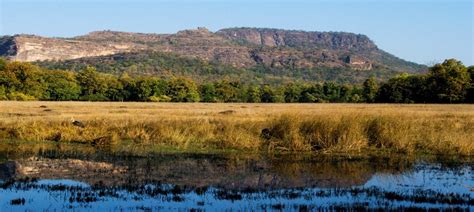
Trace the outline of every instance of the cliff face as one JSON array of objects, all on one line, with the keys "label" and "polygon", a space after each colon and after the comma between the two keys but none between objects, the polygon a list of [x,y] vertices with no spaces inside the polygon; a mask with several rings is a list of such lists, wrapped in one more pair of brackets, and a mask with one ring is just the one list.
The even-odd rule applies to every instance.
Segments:
[{"label": "cliff face", "polygon": [[88,57],[108,55],[135,50],[143,49],[143,47],[137,44],[131,43],[120,43],[104,42],[104,43],[84,41],[68,39],[46,38],[37,36],[25,35],[21,35],[19,36],[5,37],[0,53],[5,56],[8,56],[14,60],[23,61],[63,60],[74,59]]},{"label": "cliff face", "polygon": [[108,31],[93,32],[86,35],[72,38],[49,38],[27,35],[5,36],[0,38],[0,56],[6,56],[14,60],[23,61],[67,60],[108,55],[129,52],[151,51],[170,52],[185,57],[197,58],[207,61],[221,63],[237,67],[252,67],[259,64],[274,68],[301,69],[319,67],[342,68],[350,68],[358,70],[371,70],[374,66],[383,67],[388,67],[392,70],[414,72],[421,67],[416,64],[404,61],[378,49],[376,45],[365,35],[341,32],[312,32],[257,28],[237,28],[223,29],[213,33],[204,28],[200,28],[192,30],[184,30],[174,34],[153,34],[118,32]]},{"label": "cliff face", "polygon": [[377,50],[376,46],[367,36],[350,33],[340,32],[314,32],[296,31],[273,29],[245,28],[233,28],[220,30],[216,33],[231,40],[247,42],[256,45],[261,45],[271,47],[285,46],[290,47],[308,49],[312,48],[321,49],[344,50]]}]

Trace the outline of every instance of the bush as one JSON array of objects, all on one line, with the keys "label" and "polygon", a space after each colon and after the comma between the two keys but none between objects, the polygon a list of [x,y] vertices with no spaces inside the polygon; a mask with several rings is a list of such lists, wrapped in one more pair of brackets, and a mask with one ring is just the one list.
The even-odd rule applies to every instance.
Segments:
[{"label": "bush", "polygon": [[170,97],[165,95],[162,95],[158,96],[152,96],[148,97],[148,99],[147,100],[151,102],[169,102],[173,99]]},{"label": "bush", "polygon": [[9,94],[8,93],[8,98],[9,100],[20,101],[32,101],[37,99],[33,96],[28,95],[20,92],[13,92]]},{"label": "bush", "polygon": [[6,88],[4,86],[0,86],[0,100],[8,100],[6,93]]}]

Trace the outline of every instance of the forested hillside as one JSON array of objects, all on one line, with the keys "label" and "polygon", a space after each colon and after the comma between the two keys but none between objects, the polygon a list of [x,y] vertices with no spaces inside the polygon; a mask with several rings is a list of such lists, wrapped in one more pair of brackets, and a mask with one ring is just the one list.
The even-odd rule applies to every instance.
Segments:
[{"label": "forested hillside", "polygon": [[369,71],[356,70],[346,67],[317,67],[302,69],[287,67],[272,67],[264,64],[260,64],[247,68],[241,67],[241,68],[223,64],[218,62],[210,62],[195,58],[183,57],[172,53],[154,52],[147,51],[136,53],[122,53],[108,56],[92,57],[63,61],[46,61],[36,62],[37,65],[50,69],[56,69],[80,71],[84,69],[88,66],[94,67],[100,72],[112,74],[118,76],[125,73],[131,76],[151,76],[160,77],[179,76],[188,77],[198,82],[203,82],[219,80],[226,78],[231,78],[243,82],[275,84],[279,84],[298,81],[305,82],[316,82],[333,81],[339,83],[360,83],[369,77],[373,76],[380,80],[387,79],[401,73],[393,70],[380,68]]},{"label": "forested hillside", "polygon": [[82,70],[87,66],[95,67],[99,72],[110,73],[118,76],[124,72],[132,76],[146,76],[165,77],[170,75],[190,77],[199,82],[224,79],[225,77],[238,78],[243,82],[278,84],[294,81],[315,82],[332,81],[340,83],[360,83],[368,77],[373,76],[380,80],[386,80],[400,73],[424,73],[428,67],[400,59],[378,48],[374,42],[364,35],[345,32],[320,32],[259,28],[230,28],[212,32],[204,28],[189,30],[183,30],[173,34],[151,34],[108,31],[99,31],[72,38],[50,38],[31,35],[0,36],[0,55],[16,61],[29,61],[50,69]]}]

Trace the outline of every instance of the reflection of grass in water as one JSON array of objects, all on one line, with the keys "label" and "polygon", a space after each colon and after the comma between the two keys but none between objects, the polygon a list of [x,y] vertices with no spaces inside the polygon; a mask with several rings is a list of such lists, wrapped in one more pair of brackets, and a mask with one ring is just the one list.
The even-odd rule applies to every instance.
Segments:
[{"label": "reflection of grass in water", "polygon": [[18,198],[16,199],[12,199],[10,202],[11,205],[24,205],[25,203],[25,198]]},{"label": "reflection of grass in water", "polygon": [[[93,185],[90,187],[59,185],[39,184],[33,179],[22,179],[12,182],[6,182],[1,185],[2,189],[10,189],[15,191],[26,190],[42,190],[48,192],[60,193],[63,199],[67,200],[71,203],[87,203],[99,201],[106,201],[111,198],[127,200],[142,201],[148,198],[159,199],[165,202],[178,202],[195,201],[192,199],[187,199],[187,194],[195,193],[202,196],[211,197],[219,201],[243,201],[250,200],[254,201],[274,199],[287,200],[302,198],[309,202],[319,199],[333,198],[350,196],[353,202],[329,205],[329,207],[352,208],[360,206],[360,199],[374,198],[377,204],[371,204],[371,207],[383,206],[389,207],[396,202],[404,204],[393,208],[410,206],[414,207],[428,203],[438,207],[441,204],[449,204],[450,208],[457,207],[462,208],[474,204],[474,200],[467,194],[443,193],[432,190],[414,190],[409,193],[405,193],[389,191],[385,191],[375,187],[365,188],[335,188],[323,189],[313,188],[265,190],[233,190],[214,188],[207,188],[203,190],[200,188],[185,186],[157,184],[152,184],[136,186],[130,185],[116,186],[112,187],[100,185]],[[287,205],[283,203],[278,205],[270,205],[273,207],[285,208]],[[319,206],[303,203],[303,204],[311,208]],[[205,201],[200,204],[204,205]]]},{"label": "reflection of grass in water", "polygon": [[[107,175],[111,182],[121,182],[131,174],[138,183],[148,180],[160,180],[179,185],[194,184],[202,186],[228,185],[232,182],[242,182],[241,189],[256,189],[268,187],[312,186],[329,187],[335,185],[346,187],[364,184],[375,173],[383,173],[394,174],[411,171],[419,157],[407,157],[406,155],[390,154],[368,157],[363,154],[361,156],[296,154],[270,154],[220,153],[175,153],[147,154],[147,157],[138,157],[121,153],[114,153],[109,150],[101,150],[88,145],[75,144],[67,145],[63,148],[57,147],[57,143],[53,142],[23,142],[0,143],[1,155],[6,156],[9,160],[34,156],[40,156],[38,164],[50,164],[38,170],[44,173],[51,173],[54,178],[61,178],[61,174],[56,170],[72,169],[72,173],[82,173],[88,177],[83,179],[103,178]],[[451,167],[463,164],[466,160],[472,162],[472,158],[439,158],[429,156],[421,158],[426,161],[439,162],[444,166]],[[94,161],[110,164],[121,170],[131,170],[126,172],[112,173],[113,169],[87,169],[82,169],[75,164],[94,165]],[[60,163],[65,159],[83,159],[84,163]],[[251,184],[260,178],[262,184]],[[82,178],[72,178],[78,180]]]},{"label": "reflection of grass in water", "polygon": [[[28,159],[18,159],[19,165],[36,171],[26,176],[50,179],[71,179],[94,184],[102,181],[104,185],[141,185],[150,182],[164,182],[182,186],[201,187],[201,193],[209,186],[216,186],[250,192],[265,188],[318,187],[350,187],[364,184],[376,173],[398,174],[406,172],[412,172],[417,159],[395,154],[373,157],[336,157],[332,155],[312,155],[290,154],[277,155],[229,153],[217,154],[166,153],[142,157],[126,156],[122,154],[117,155],[101,152],[89,146],[75,144],[73,150],[56,151],[52,149],[42,149],[38,158]],[[453,160],[446,163],[441,159],[427,157],[423,160],[436,163],[440,162],[450,169],[463,164],[464,159],[458,158],[458,163]],[[17,159],[36,155],[28,153],[28,155],[16,155]],[[25,142],[23,146],[30,146],[29,142]],[[80,152],[82,146],[85,146],[84,152]],[[54,143],[48,142],[50,144],[54,147]],[[134,178],[132,182],[127,181]],[[14,147],[18,149],[18,145]]]},{"label": "reflection of grass in water", "polygon": [[19,140],[5,140],[0,143],[0,157],[6,157],[6,160],[40,155],[53,156],[69,155],[71,156],[81,154],[85,156],[95,154],[98,150],[95,148],[90,146],[77,144],[64,144],[47,141],[43,142],[21,141]]},{"label": "reflection of grass in water", "polygon": [[336,160],[332,160],[324,159],[316,161],[312,161],[296,163],[288,163],[284,162],[272,164],[271,169],[275,172],[285,176],[285,180],[291,181],[312,180],[319,180],[320,182],[319,186],[323,186],[328,187],[337,184],[341,187],[346,187],[364,184],[375,173],[386,173],[395,174],[404,172],[412,168],[414,161],[409,159],[401,158],[397,155],[393,155],[393,158],[377,158],[371,161],[371,160],[362,159],[358,161]]},{"label": "reflection of grass in water", "polygon": [[[46,142],[33,150],[42,151],[41,155],[56,158],[97,158],[93,160],[110,162],[118,166],[125,166],[137,173],[126,178],[135,180],[118,184],[100,183],[92,184],[92,188],[84,188],[76,186],[58,185],[38,185],[34,179],[7,182],[1,186],[4,188],[35,189],[35,188],[62,193],[68,201],[86,204],[95,201],[104,201],[110,198],[133,198],[137,201],[143,200],[150,196],[170,202],[191,201],[184,195],[192,193],[210,196],[219,200],[259,199],[272,198],[292,199],[299,198],[314,200],[319,198],[349,195],[362,198],[366,195],[383,201],[398,202],[405,201],[423,203],[431,203],[435,201],[451,204],[473,204],[469,197],[452,194],[443,194],[432,191],[417,191],[412,194],[382,191],[375,188],[354,188],[348,186],[359,185],[374,172],[391,173],[411,172],[415,159],[394,154],[376,158],[354,157],[335,157],[331,155],[293,155],[288,154],[278,155],[243,154],[182,154],[153,155],[149,158],[116,156],[101,152],[92,146],[74,144],[55,153],[56,143],[52,142]],[[274,187],[268,186],[258,187],[224,187],[230,183],[222,179],[233,180],[252,175],[275,176],[297,183]],[[334,184],[330,185],[298,184],[297,181],[315,182],[319,179],[334,179]],[[308,192],[308,186],[331,187],[337,185],[338,189],[321,189]],[[22,149],[31,146],[31,142],[20,142],[11,148]],[[175,175],[176,179],[161,178],[156,173],[162,173],[165,177],[167,170]],[[220,173],[226,173],[225,176],[212,174],[206,175],[206,170],[214,170]],[[101,174],[112,180],[114,174],[97,170]],[[61,171],[62,167],[55,167],[51,161],[38,161],[42,164],[46,163]],[[358,203],[354,205],[335,205],[332,207],[354,208]],[[140,194],[122,197],[122,191]],[[195,180],[197,175],[206,179],[205,184]],[[169,180],[174,186],[165,186],[163,179]],[[304,207],[315,209],[320,206],[308,204]],[[141,173],[152,178],[144,178],[137,176]],[[143,187],[144,184],[155,185],[149,188]],[[285,205],[285,210],[296,206]],[[428,162],[437,158],[426,158]],[[215,185],[223,186],[216,190]],[[447,167],[454,163],[448,162]],[[285,192],[279,192],[282,187]],[[293,189],[297,186],[302,189]],[[267,205],[269,209],[273,205]]]},{"label": "reflection of grass in water", "polygon": [[[171,146],[159,146],[155,147],[146,145],[140,146],[136,146],[130,141],[124,141],[112,148],[104,148],[81,144],[73,143],[61,143],[45,141],[41,142],[31,141],[9,140],[5,140],[0,143],[0,159],[5,161],[17,158],[21,158],[33,156],[41,156],[49,158],[82,158],[86,159],[91,158],[101,158],[108,159],[133,157],[135,158],[146,157],[150,157],[154,159],[159,159],[165,156],[172,159],[176,156],[183,157],[187,157],[204,158],[208,159],[215,158],[219,160],[226,159],[230,161],[240,161],[241,164],[247,163],[251,160],[256,161],[272,161],[279,162],[274,164],[276,170],[286,170],[289,172],[295,172],[300,166],[313,165],[317,162],[326,166],[338,166],[338,169],[344,170],[346,164],[367,164],[368,166],[377,167],[378,170],[399,168],[402,172],[404,167],[409,167],[415,161],[420,159],[435,162],[440,162],[444,165],[455,165],[465,163],[462,161],[472,161],[472,157],[467,156],[445,155],[408,155],[395,153],[388,151],[364,153],[344,154],[330,153],[332,154],[290,153],[269,154],[265,152],[253,153],[249,153],[237,151],[224,151],[220,150],[202,151],[192,151],[177,149]],[[358,166],[356,169],[361,170]]]}]

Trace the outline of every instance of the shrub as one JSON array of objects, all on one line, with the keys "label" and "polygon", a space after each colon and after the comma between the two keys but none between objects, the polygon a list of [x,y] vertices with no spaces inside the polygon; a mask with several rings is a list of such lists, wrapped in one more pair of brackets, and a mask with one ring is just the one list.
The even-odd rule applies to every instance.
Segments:
[{"label": "shrub", "polygon": [[9,100],[20,101],[32,101],[37,99],[33,96],[28,95],[20,92],[13,92],[9,94],[8,93],[8,98]]},{"label": "shrub", "polygon": [[0,86],[0,100],[8,100],[6,92],[6,88],[4,86]]},{"label": "shrub", "polygon": [[148,101],[153,102],[170,102],[172,98],[168,96],[164,95],[159,95],[161,96],[152,96],[148,97]]}]

